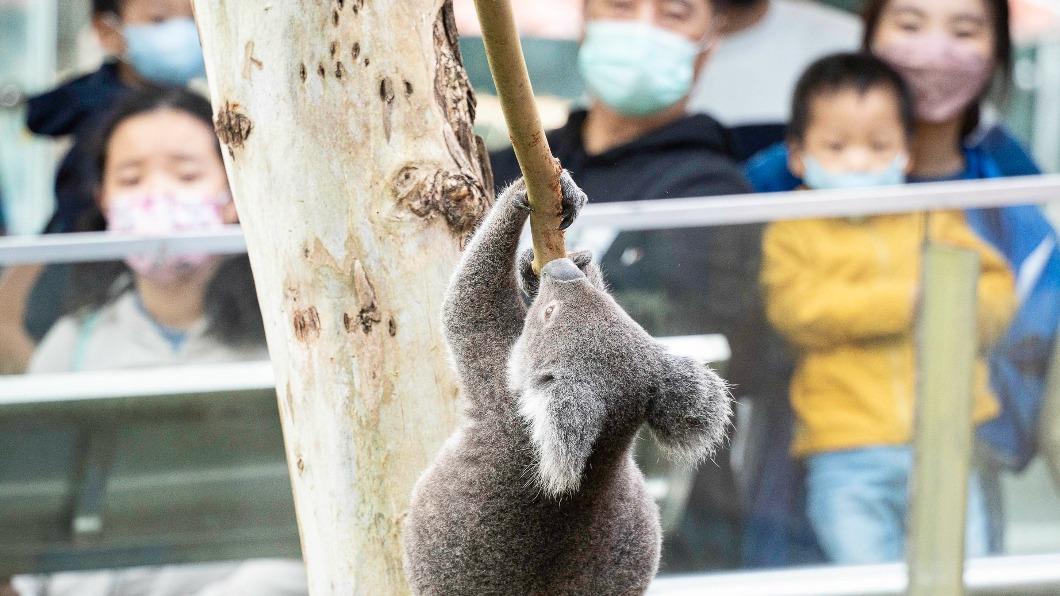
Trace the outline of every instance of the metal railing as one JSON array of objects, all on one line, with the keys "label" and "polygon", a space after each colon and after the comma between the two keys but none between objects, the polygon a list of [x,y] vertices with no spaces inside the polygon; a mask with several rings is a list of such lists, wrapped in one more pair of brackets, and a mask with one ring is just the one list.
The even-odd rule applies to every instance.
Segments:
[{"label": "metal railing", "polygon": [[[850,190],[808,191],[654,200],[616,203],[589,203],[575,226],[587,228],[604,227],[619,231],[731,225],[823,217],[857,217],[880,214],[934,210],[982,208],[1044,203],[1060,200],[1060,175],[936,183]],[[128,254],[161,252],[172,254],[191,253],[232,254],[245,252],[245,242],[238,226],[228,226],[222,230],[210,233],[186,233],[163,238],[121,235],[104,232],[0,238],[0,265],[51,262],[80,262],[119,259]]]},{"label": "metal railing", "polygon": [[[833,567],[815,567],[773,571],[740,572],[664,577],[657,579],[648,591],[648,596],[729,596],[896,596],[905,594],[907,587],[907,569],[904,563],[886,565]],[[1027,596],[1060,594],[1060,555],[1036,555],[1038,556],[997,557],[969,560],[964,575],[967,594],[987,596]]]},{"label": "metal railing", "polygon": [[[591,204],[584,211],[577,226],[588,228],[607,228],[619,231],[718,226],[825,217],[851,217],[920,211],[983,208],[1046,203],[1060,200],[1060,175],[927,184],[856,190],[800,192]],[[908,587],[907,567],[903,564],[863,567],[832,567],[760,572],[747,572],[659,578],[648,593],[662,596],[692,594],[795,595],[902,594]],[[245,252],[245,243],[238,227],[232,226],[214,233],[181,235],[165,238],[149,238],[97,233],[34,237],[0,238],[0,265],[48,262],[76,262],[117,259],[129,253],[159,251],[172,253],[199,252],[229,254]],[[1060,594],[1060,554],[1036,557],[1003,557],[971,561],[965,568],[964,580],[970,594]]]}]

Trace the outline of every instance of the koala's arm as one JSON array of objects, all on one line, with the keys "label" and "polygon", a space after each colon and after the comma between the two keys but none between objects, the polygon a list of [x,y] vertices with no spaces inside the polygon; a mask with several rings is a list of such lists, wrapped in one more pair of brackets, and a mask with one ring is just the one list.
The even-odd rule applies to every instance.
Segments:
[{"label": "koala's arm", "polygon": [[[486,368],[474,372],[489,374],[499,365],[502,369],[512,344],[521,332],[526,308],[520,296],[516,278],[516,255],[520,233],[528,218],[530,210],[524,181],[520,178],[500,194],[495,204],[469,243],[448,289],[443,307],[443,317],[446,336],[459,367],[473,367],[480,364]],[[565,170],[560,177],[562,193],[562,228],[569,227],[588,199]]]},{"label": "koala's arm", "polygon": [[445,334],[459,367],[470,367],[475,363],[488,361],[495,366],[503,367],[507,351],[520,332],[526,309],[519,297],[515,277],[515,260],[520,233],[529,215],[524,181],[520,179],[501,193],[473,236],[464,253],[448,288],[443,305],[443,317]]}]

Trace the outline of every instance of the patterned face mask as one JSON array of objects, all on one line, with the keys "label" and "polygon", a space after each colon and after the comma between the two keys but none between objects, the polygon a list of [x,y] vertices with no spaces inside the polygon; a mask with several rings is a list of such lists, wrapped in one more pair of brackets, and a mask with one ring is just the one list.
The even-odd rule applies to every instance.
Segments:
[{"label": "patterned face mask", "polygon": [[[141,194],[120,196],[112,199],[106,211],[107,229],[113,232],[152,237],[162,237],[184,232],[201,232],[221,229],[224,225],[222,209],[231,201],[227,195],[206,196],[186,195]],[[206,254],[186,254],[172,255],[163,253],[157,254],[139,254],[126,256],[125,263],[138,274],[157,283],[170,284],[185,278],[216,261],[217,256]]]}]

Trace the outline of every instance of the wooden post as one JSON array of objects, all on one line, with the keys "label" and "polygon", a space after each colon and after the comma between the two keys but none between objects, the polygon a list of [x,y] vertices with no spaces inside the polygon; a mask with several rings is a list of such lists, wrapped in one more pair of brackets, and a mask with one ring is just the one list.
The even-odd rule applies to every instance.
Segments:
[{"label": "wooden post", "polygon": [[451,4],[442,0],[403,0],[399,2],[194,0],[194,6],[205,55],[218,136],[224,144],[225,163],[247,241],[277,380],[279,405],[301,539],[312,594],[400,594],[408,591],[403,575],[399,534],[412,486],[457,422],[457,388],[440,331],[441,298],[464,241],[489,205],[492,191],[484,149],[471,132],[475,103],[459,57]]},{"label": "wooden post", "polygon": [[559,229],[562,216],[561,210],[560,165],[553,156],[541,124],[512,12],[510,0],[475,0],[487,57],[514,150],[526,183],[528,199],[532,209],[530,220],[535,259],[532,267],[537,272],[550,261],[566,257],[564,233]]},{"label": "wooden post", "polygon": [[1047,383],[1040,419],[1038,432],[1040,439],[1039,448],[1044,460],[1052,475],[1056,487],[1060,491],[1060,342],[1055,342],[1050,361]]},{"label": "wooden post", "polygon": [[907,545],[909,576],[909,595],[914,596],[954,596],[964,593],[963,582],[965,522],[972,440],[973,371],[977,353],[976,296],[980,267],[978,255],[969,251],[939,246],[928,246],[923,261],[923,301],[918,333],[918,390],[915,426],[915,461],[911,484]]}]

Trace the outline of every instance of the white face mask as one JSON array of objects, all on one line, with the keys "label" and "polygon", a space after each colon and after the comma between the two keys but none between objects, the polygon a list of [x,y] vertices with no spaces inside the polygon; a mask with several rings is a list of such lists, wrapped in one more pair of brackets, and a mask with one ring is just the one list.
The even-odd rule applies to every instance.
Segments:
[{"label": "white face mask", "polygon": [[595,20],[588,23],[585,38],[579,51],[578,66],[589,93],[620,113],[632,116],[650,115],[671,107],[689,94],[694,78],[696,57],[706,50],[706,44],[697,44],[678,34],[641,21],[611,20]]},{"label": "white face mask", "polygon": [[[210,197],[195,195],[176,196],[157,194],[122,195],[111,199],[106,214],[108,231],[152,237],[168,236],[175,233],[218,230],[224,226],[223,209],[230,199],[225,195]],[[125,262],[138,274],[159,284],[170,284],[190,276],[216,261],[218,257],[208,254],[184,254],[178,255],[156,254],[139,254],[127,256]]]}]

